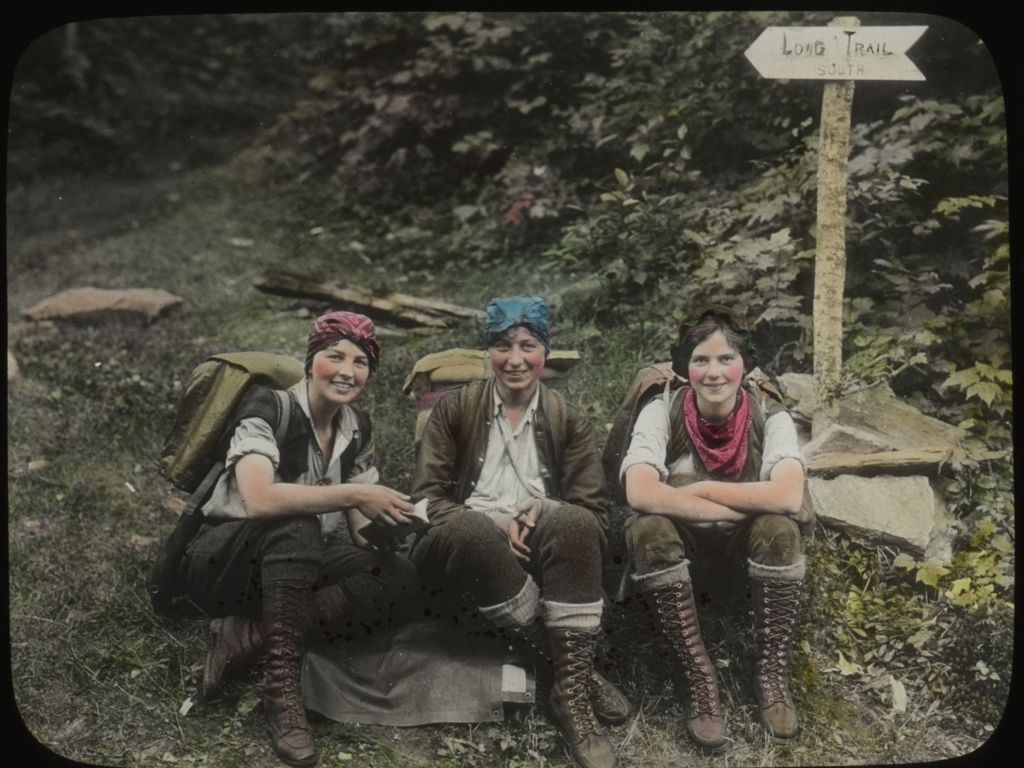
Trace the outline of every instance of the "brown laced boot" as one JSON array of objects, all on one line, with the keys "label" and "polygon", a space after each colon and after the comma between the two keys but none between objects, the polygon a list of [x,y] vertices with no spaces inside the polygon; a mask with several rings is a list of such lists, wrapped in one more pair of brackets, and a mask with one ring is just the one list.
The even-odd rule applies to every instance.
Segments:
[{"label": "brown laced boot", "polygon": [[[619,725],[627,721],[633,713],[632,705],[621,691],[595,669],[593,668],[587,693],[595,715],[600,722],[609,725]],[[526,646],[528,653],[533,656],[539,669],[550,680],[551,659],[547,647],[544,626],[539,619],[527,625],[506,628],[516,639]]]},{"label": "brown laced boot", "polygon": [[601,674],[594,669],[590,679],[589,697],[595,716],[603,723],[609,725],[620,725],[624,723],[632,716],[634,711],[632,705],[621,690]]},{"label": "brown laced boot", "polygon": [[275,583],[265,586],[264,602],[266,653],[266,680],[263,697],[263,704],[268,721],[273,749],[282,760],[292,766],[310,766],[316,763],[316,750],[302,700],[301,676],[302,643],[305,624],[305,607],[309,590],[301,586]]},{"label": "brown laced boot", "polygon": [[547,634],[553,669],[553,681],[549,698],[550,708],[554,719],[569,746],[571,754],[576,763],[583,768],[614,768],[616,760],[612,746],[598,724],[589,700],[589,692],[593,671],[593,656],[596,632],[585,630],[548,628]]},{"label": "brown laced boot", "polygon": [[[206,658],[201,689],[203,700],[209,700],[216,696],[229,681],[236,678],[260,659],[264,651],[264,633],[261,621],[237,616],[229,616],[212,620],[211,628],[215,636],[214,646]],[[313,614],[308,622],[307,633],[318,632],[329,638],[331,627],[348,613],[348,602],[339,585],[332,585],[316,591],[313,603]]]},{"label": "brown laced boot", "polygon": [[235,678],[252,665],[262,656],[264,643],[261,622],[238,616],[229,616],[215,619],[210,624],[215,637],[214,647],[206,657],[201,688],[203,700],[209,700],[218,694],[226,683]]},{"label": "brown laced boot", "polygon": [[754,691],[760,708],[760,721],[775,740],[784,741],[795,737],[799,729],[797,712],[788,689],[789,667],[796,623],[803,587],[803,580],[770,580],[751,578],[757,656]]},{"label": "brown laced boot", "polygon": [[702,639],[691,582],[685,581],[654,590],[650,593],[654,600],[663,637],[668,643],[681,667],[682,676],[688,689],[688,715],[685,726],[692,740],[705,751],[718,752],[726,747],[727,741],[724,712],[721,705],[716,674]]}]

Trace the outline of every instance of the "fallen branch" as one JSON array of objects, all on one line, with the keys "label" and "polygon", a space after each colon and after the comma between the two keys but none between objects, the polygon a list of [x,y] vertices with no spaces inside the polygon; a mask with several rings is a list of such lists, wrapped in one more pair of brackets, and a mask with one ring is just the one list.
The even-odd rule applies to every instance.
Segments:
[{"label": "fallen branch", "polygon": [[422,298],[395,292],[380,295],[374,294],[360,287],[321,282],[311,277],[293,273],[275,271],[268,273],[254,284],[257,289],[270,294],[327,301],[343,307],[371,314],[375,319],[390,322],[403,327],[425,326],[432,328],[445,328],[458,320],[484,317],[481,311],[463,307],[439,300]]}]

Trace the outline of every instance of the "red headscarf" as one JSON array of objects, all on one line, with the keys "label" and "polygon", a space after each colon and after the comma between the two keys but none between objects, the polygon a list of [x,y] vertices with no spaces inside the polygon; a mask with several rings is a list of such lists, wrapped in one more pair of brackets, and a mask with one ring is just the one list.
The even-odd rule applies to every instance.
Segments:
[{"label": "red headscarf", "polygon": [[310,369],[312,360],[316,353],[344,339],[350,340],[367,354],[372,368],[376,368],[381,352],[376,336],[372,320],[364,315],[345,311],[332,311],[318,317],[314,320],[309,336],[305,365],[307,373]]},{"label": "red headscarf", "polygon": [[694,391],[688,388],[683,397],[682,407],[688,434],[704,466],[712,476],[727,480],[738,481],[742,475],[746,461],[748,444],[747,437],[752,420],[752,414],[747,394],[741,387],[737,392],[737,404],[730,416],[722,422],[708,422],[700,417],[697,410]]}]

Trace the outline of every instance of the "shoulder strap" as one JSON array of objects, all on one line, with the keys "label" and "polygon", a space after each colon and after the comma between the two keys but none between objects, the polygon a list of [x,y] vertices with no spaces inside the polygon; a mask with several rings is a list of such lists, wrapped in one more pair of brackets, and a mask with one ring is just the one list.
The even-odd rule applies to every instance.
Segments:
[{"label": "shoulder strap", "polygon": [[370,418],[365,412],[353,406],[348,406],[356,418],[358,433],[358,440],[352,440],[339,457],[339,466],[341,478],[341,482],[346,482],[346,478],[350,475],[355,462],[359,455],[369,443],[372,435]]},{"label": "shoulder strap", "polygon": [[352,406],[352,410],[356,418],[359,430],[359,447],[356,455],[369,443],[372,436],[372,424],[368,414],[360,409]]},{"label": "shoulder strap", "polygon": [[546,414],[553,447],[564,447],[567,441],[568,421],[568,404],[560,393],[545,386],[545,391],[552,395],[547,399],[551,410]]},{"label": "shoulder strap", "polygon": [[671,466],[685,453],[690,452],[689,438],[682,406],[682,399],[688,387],[681,387],[673,392],[671,397],[667,399],[666,404],[669,415],[669,440],[665,466]]},{"label": "shoulder strap", "polygon": [[273,390],[276,397],[277,409],[277,425],[274,432],[275,440],[279,446],[283,444],[288,431],[291,414],[291,398],[288,390]]}]

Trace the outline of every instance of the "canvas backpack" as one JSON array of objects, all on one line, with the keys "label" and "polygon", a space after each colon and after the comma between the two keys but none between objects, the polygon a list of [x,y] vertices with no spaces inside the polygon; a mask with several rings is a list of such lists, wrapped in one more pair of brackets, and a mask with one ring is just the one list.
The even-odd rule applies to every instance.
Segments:
[{"label": "canvas backpack", "polygon": [[[636,421],[641,411],[654,397],[661,396],[668,402],[674,392],[687,385],[687,381],[673,372],[671,362],[663,362],[641,368],[637,373],[615,415],[602,454],[602,462],[610,492],[617,503],[625,505],[627,501],[624,488],[619,476],[622,461],[628,451]],[[764,426],[767,416],[782,407],[783,396],[767,375],[756,368],[746,375],[743,384],[754,402],[752,428],[759,445],[763,438]],[[672,417],[671,421],[669,455],[665,463],[672,464],[678,457],[676,450],[687,441],[684,419]]]},{"label": "canvas backpack", "polygon": [[245,394],[259,384],[274,390],[276,411],[272,424],[277,442],[283,444],[291,419],[291,399],[285,390],[304,376],[301,362],[286,356],[261,352],[236,352],[210,356],[192,371],[177,408],[174,423],[164,442],[159,461],[160,473],[180,490],[190,495],[174,529],[161,548],[150,572],[148,585],[153,609],[158,615],[173,616],[183,613],[177,570],[186,548],[201,526],[204,517],[198,510],[211,492],[222,471],[226,433]]},{"label": "canvas backpack", "polygon": [[192,371],[178,405],[173,425],[164,443],[159,462],[161,474],[180,490],[192,494],[199,488],[221,456],[221,441],[235,411],[245,394],[255,385],[262,385],[275,390],[285,390],[304,376],[303,363],[288,356],[262,352],[236,352],[215,355],[206,359]]},{"label": "canvas backpack", "polygon": [[[486,351],[466,348],[454,348],[423,356],[417,361],[404,382],[402,391],[416,403],[417,415],[414,430],[414,441],[418,445],[430,414],[435,404],[448,393],[473,381],[486,380],[491,374]],[[565,389],[569,374],[580,362],[580,353],[575,350],[553,350],[547,355],[542,380],[547,387],[558,390]]]}]

